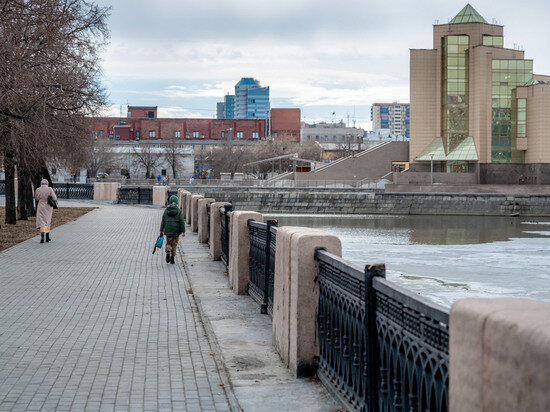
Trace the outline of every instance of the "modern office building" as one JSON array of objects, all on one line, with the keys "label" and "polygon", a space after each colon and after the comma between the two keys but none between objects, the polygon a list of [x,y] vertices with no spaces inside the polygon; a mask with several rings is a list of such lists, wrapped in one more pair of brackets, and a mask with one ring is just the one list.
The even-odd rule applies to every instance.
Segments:
[{"label": "modern office building", "polygon": [[397,136],[403,136],[408,139],[410,135],[409,131],[410,107],[409,103],[395,103],[374,103],[371,107],[371,118],[373,131],[378,132],[382,130],[389,130],[389,134]]},{"label": "modern office building", "polygon": [[411,136],[410,141],[410,153],[411,171],[429,171],[432,160],[437,171],[448,172],[477,173],[479,183],[550,183],[550,76],[533,74],[533,60],[525,58],[523,50],[504,48],[503,26],[489,23],[469,3],[447,24],[433,26],[433,48],[411,50],[410,67]]},{"label": "modern office building", "polygon": [[242,119],[267,118],[270,109],[269,92],[269,87],[262,87],[258,81],[252,78],[242,78],[235,86],[235,119]]},{"label": "modern office building", "polygon": [[225,103],[223,102],[218,102],[217,105],[217,111],[216,109],[217,115],[217,119],[224,119],[226,118],[225,113]]},{"label": "modern office building", "polygon": [[224,118],[229,119],[234,119],[235,117],[235,95],[233,95],[227,94],[224,98]]}]

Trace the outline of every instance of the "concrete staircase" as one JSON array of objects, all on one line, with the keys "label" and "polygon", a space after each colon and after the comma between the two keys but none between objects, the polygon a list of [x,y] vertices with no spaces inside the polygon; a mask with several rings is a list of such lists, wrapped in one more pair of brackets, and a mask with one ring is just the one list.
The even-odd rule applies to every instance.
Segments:
[{"label": "concrete staircase", "polygon": [[297,180],[378,180],[390,172],[393,161],[408,161],[409,157],[409,146],[408,142],[385,142],[361,152],[355,156],[342,158],[335,161],[312,172],[297,174]]}]

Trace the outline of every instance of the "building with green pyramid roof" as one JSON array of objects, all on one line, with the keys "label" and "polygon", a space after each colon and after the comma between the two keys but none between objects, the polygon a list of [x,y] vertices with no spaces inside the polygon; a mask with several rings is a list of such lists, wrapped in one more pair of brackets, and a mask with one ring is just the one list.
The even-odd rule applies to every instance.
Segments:
[{"label": "building with green pyramid roof", "polygon": [[[504,44],[503,26],[489,23],[472,5],[468,4],[447,24],[433,25],[433,49],[411,49],[410,77],[410,173],[428,171],[433,166],[437,172],[456,173],[457,182],[463,178],[459,174],[474,175],[480,183],[516,183],[525,181],[550,184],[550,76],[533,74],[533,60],[525,58],[524,50],[506,48]],[[464,175],[464,180],[472,181]]]}]

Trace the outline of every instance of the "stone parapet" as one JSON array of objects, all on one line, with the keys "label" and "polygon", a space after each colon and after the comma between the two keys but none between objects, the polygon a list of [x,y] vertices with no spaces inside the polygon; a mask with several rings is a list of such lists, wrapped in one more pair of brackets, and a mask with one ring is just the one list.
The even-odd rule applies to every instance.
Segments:
[{"label": "stone parapet", "polygon": [[216,199],[208,198],[198,199],[198,238],[200,243],[207,243],[209,238],[208,215],[207,205],[213,203]]},{"label": "stone parapet", "polygon": [[316,280],[318,272],[318,264],[314,257],[316,250],[320,248],[341,257],[341,242],[336,236],[330,235],[320,230],[300,227],[280,227],[277,232],[277,244],[275,260],[273,315],[273,335],[274,343],[284,363],[298,376],[310,376],[316,372],[316,358],[319,354],[317,330],[317,320],[319,300],[319,292]]},{"label": "stone parapet", "polygon": [[93,199],[97,201],[111,201],[116,202],[118,199],[118,190],[121,186],[121,183],[115,182],[94,182],[94,195]]},{"label": "stone parapet", "polygon": [[168,186],[153,186],[153,205],[161,206],[165,206],[167,202],[168,198]]},{"label": "stone parapet", "polygon": [[249,258],[250,240],[248,226],[248,220],[251,219],[259,222],[263,222],[263,217],[260,213],[247,211],[237,211],[231,213],[230,226],[230,242],[229,244],[230,250],[228,272],[230,285],[236,294],[242,294],[246,292],[249,280]]},{"label": "stone parapet", "polygon": [[191,229],[194,233],[198,231],[198,203],[199,199],[203,199],[203,195],[192,194],[190,200],[190,209],[189,207],[190,215],[190,221]]},{"label": "stone parapet", "polygon": [[185,217],[186,223],[190,225],[191,224],[192,202],[192,197],[193,195],[197,195],[197,193],[191,193],[186,195],[186,199],[185,208],[186,212],[185,213]]},{"label": "stone parapet", "polygon": [[210,244],[210,255],[213,260],[219,260],[221,255],[221,220],[220,209],[225,206],[232,205],[228,202],[215,202],[210,205],[211,212],[210,213],[210,220],[211,218],[209,240]]},{"label": "stone parapet", "polygon": [[178,204],[182,212],[183,217],[185,220],[186,216],[186,199],[187,195],[191,195],[189,194],[191,193],[184,189],[178,189]]},{"label": "stone parapet", "polygon": [[453,304],[450,314],[449,352],[450,358],[449,376],[450,398],[450,410],[455,412],[484,411],[550,411],[550,397],[548,391],[550,379],[550,304],[521,298],[486,299],[475,298],[459,300]]}]

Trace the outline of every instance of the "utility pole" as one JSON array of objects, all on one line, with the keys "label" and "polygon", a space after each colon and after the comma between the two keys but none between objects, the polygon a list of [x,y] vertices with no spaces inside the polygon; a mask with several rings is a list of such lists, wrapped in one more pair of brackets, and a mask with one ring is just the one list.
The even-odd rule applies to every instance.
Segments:
[{"label": "utility pole", "polygon": [[434,182],[433,179],[433,159],[434,155],[432,152],[430,155],[431,159],[430,164],[431,164],[431,168],[430,177],[431,184],[432,186]]}]

